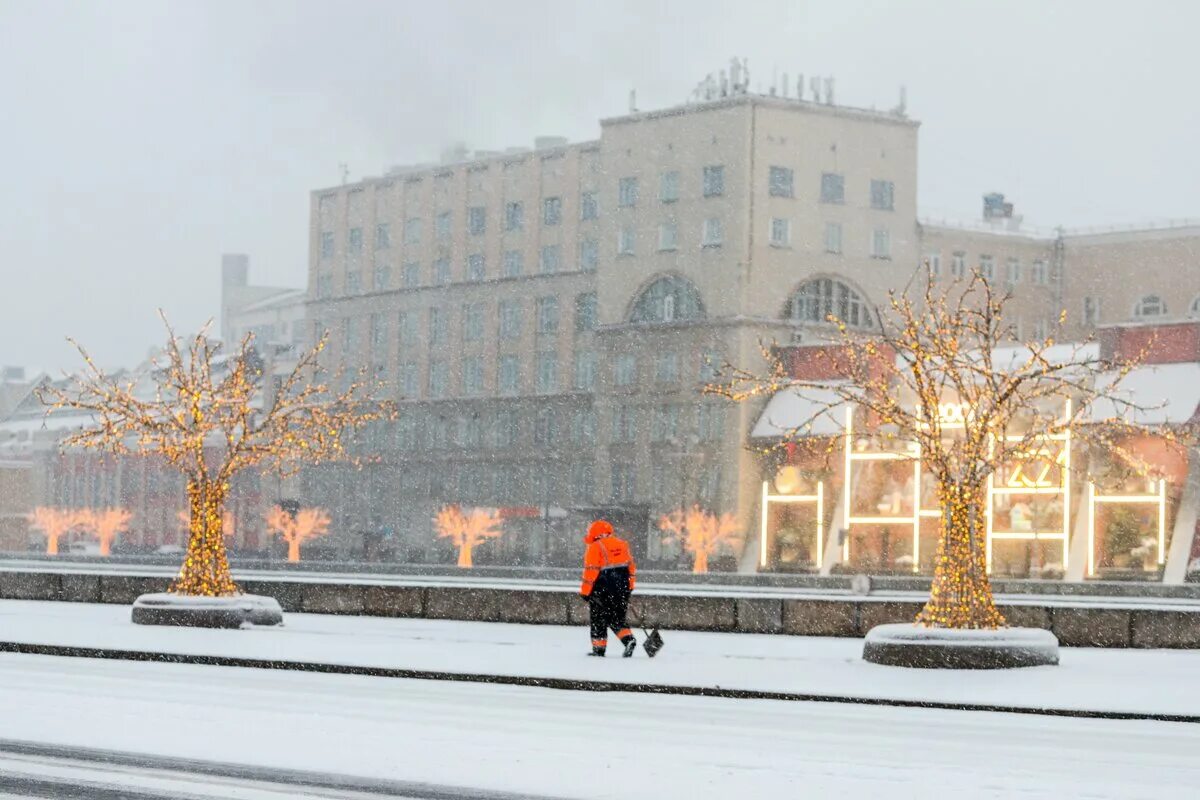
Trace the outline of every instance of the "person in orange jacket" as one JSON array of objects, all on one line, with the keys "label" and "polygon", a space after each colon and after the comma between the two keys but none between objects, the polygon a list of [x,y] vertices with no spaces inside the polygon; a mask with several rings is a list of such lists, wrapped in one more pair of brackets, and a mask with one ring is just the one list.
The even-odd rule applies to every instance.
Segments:
[{"label": "person in orange jacket", "polygon": [[580,595],[589,602],[592,649],[590,656],[605,657],[608,629],[613,630],[624,646],[623,657],[632,657],[636,647],[636,641],[625,620],[630,595],[635,587],[636,565],[627,542],[614,534],[613,526],[605,520],[596,520],[590,526],[584,539],[586,546]]}]

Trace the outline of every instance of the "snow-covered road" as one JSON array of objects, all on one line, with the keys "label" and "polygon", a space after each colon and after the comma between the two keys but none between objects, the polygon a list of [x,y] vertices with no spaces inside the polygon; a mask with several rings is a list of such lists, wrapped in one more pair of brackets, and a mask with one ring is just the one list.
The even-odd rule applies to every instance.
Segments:
[{"label": "snow-covered road", "polygon": [[[934,796],[1037,799],[1194,798],[1200,781],[1200,726],[1171,723],[1065,719],[989,713],[617,694],[605,695],[539,689],[188,666],[0,655],[0,737],[283,769],[577,798],[927,798]],[[139,791],[162,776],[129,771],[114,778]],[[206,781],[195,781],[196,796],[243,796],[201,793]]]}]

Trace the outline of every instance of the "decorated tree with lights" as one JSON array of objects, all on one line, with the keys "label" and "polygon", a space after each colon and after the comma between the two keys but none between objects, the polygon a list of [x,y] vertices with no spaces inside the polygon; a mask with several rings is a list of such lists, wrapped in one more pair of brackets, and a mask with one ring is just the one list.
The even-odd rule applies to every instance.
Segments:
[{"label": "decorated tree with lights", "polygon": [[464,511],[459,505],[448,505],[437,512],[434,521],[435,529],[439,538],[449,538],[458,552],[457,566],[465,568],[473,567],[473,549],[487,539],[501,536],[503,532],[501,518],[495,509],[474,508]]},{"label": "decorated tree with lights", "polygon": [[740,529],[734,516],[728,513],[719,516],[696,505],[684,511],[676,510],[660,517],[658,526],[666,535],[666,540],[679,542],[687,552],[692,553],[694,558],[693,573],[707,573],[709,557],[718,553],[724,548],[730,548],[741,540]]},{"label": "decorated tree with lights", "polygon": [[322,508],[301,508],[293,513],[277,505],[267,512],[265,519],[268,530],[277,534],[288,544],[288,562],[296,562],[300,560],[301,543],[327,534],[331,520],[330,515]]},{"label": "decorated tree with lights", "polygon": [[32,510],[30,521],[30,526],[41,533],[47,540],[46,554],[51,555],[57,555],[59,551],[59,541],[65,535],[82,527],[87,521],[86,511],[78,509],[47,507],[37,507]]},{"label": "decorated tree with lights", "polygon": [[119,534],[127,531],[133,514],[126,509],[119,507],[109,507],[100,509],[88,509],[81,512],[82,518],[81,527],[91,532],[96,538],[99,544],[99,555],[104,556],[110,556],[112,545]]},{"label": "decorated tree with lights", "polygon": [[[237,534],[237,523],[233,512],[227,508],[222,511],[221,520],[222,535],[227,539],[233,539]],[[177,518],[184,531],[188,531],[190,527],[190,512],[185,509],[177,513]]]},{"label": "decorated tree with lights", "polygon": [[168,591],[181,595],[228,596],[240,593],[230,574],[223,532],[223,512],[233,476],[248,468],[273,469],[287,477],[303,465],[344,458],[344,437],[350,430],[388,415],[387,407],[371,401],[361,382],[350,382],[338,392],[323,383],[324,371],[318,360],[327,338],[301,353],[288,375],[273,377],[269,388],[263,364],[248,335],[230,354],[202,328],[184,347],[164,318],[168,336],[164,352],[141,375],[112,375],[98,368],[84,349],[76,344],[86,365],[82,373],[63,384],[47,384],[38,393],[49,414],[64,408],[91,416],[91,423],[60,441],[62,448],[83,448],[117,456],[156,457],[185,475],[188,506],[188,539],[184,564]]},{"label": "decorated tree with lights", "polygon": [[[986,497],[989,476],[1042,454],[1050,437],[1071,429],[1075,437],[1114,451],[1126,451],[1124,440],[1147,429],[1133,422],[1146,408],[1135,404],[1119,387],[1127,374],[1142,361],[1143,352],[1131,358],[1101,357],[1091,343],[1057,344],[1053,335],[1024,340],[1004,313],[1011,295],[998,290],[978,271],[948,286],[937,282],[925,268],[904,291],[890,293],[875,330],[863,332],[830,315],[837,332],[819,354],[841,380],[804,380],[790,376],[779,349],[764,348],[770,367],[762,372],[734,367],[727,383],[709,389],[739,401],[788,389],[813,399],[813,413],[789,431],[788,440],[801,436],[821,417],[840,419],[848,407],[862,414],[868,426],[862,433],[883,448],[915,451],[935,482],[941,520],[930,599],[917,617],[917,623],[929,627],[983,629],[1002,627],[1007,623],[995,605],[986,567]],[[1156,431],[1157,435],[1172,437],[1171,431]],[[1110,413],[1098,418],[1097,408]]]}]

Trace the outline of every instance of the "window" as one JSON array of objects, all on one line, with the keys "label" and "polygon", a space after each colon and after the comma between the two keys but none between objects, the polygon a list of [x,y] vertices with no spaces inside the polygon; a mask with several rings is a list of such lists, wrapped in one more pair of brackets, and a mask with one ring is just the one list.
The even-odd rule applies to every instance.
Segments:
[{"label": "window", "polygon": [[788,246],[790,239],[790,220],[783,218],[772,218],[770,228],[770,245],[777,247],[784,247]]},{"label": "window", "polygon": [[723,224],[721,218],[707,218],[704,222],[702,237],[702,247],[720,247],[723,243]]},{"label": "window", "polygon": [[889,231],[885,228],[878,228],[873,231],[871,245],[871,257],[879,259],[890,259],[890,236]]},{"label": "window", "polygon": [[826,253],[841,254],[841,222],[826,222]]},{"label": "window", "polygon": [[438,308],[429,308],[429,334],[428,339],[431,346],[441,345],[445,343],[447,338],[447,320],[446,315],[442,309]]},{"label": "window", "polygon": [[472,281],[479,281],[483,280],[486,269],[482,253],[473,253],[467,257],[467,280]]},{"label": "window", "polygon": [[936,278],[941,275],[940,253],[927,253],[924,260],[931,276]]},{"label": "window", "polygon": [[505,208],[505,231],[519,231],[523,226],[523,205],[520,201],[506,203]]},{"label": "window", "polygon": [[710,197],[721,196],[724,192],[724,169],[723,165],[715,165],[703,167],[703,197]]},{"label": "window", "polygon": [[405,288],[415,288],[420,286],[420,267],[419,263],[413,262],[409,262],[404,265],[403,272],[403,284]]},{"label": "window", "polygon": [[373,287],[375,291],[383,291],[389,288],[390,282],[390,269],[388,265],[384,264],[376,264],[373,273]]},{"label": "window", "polygon": [[575,299],[575,328],[576,332],[590,331],[595,329],[597,320],[597,296],[595,292],[588,292],[577,295]]},{"label": "window", "polygon": [[548,197],[543,199],[543,224],[547,226],[552,226],[559,225],[561,221],[562,211],[562,201],[560,197]]},{"label": "window", "polygon": [[656,381],[660,383],[673,383],[678,380],[679,366],[679,362],[678,355],[674,352],[667,351],[658,353],[656,357],[656,369],[655,371]]},{"label": "window", "polygon": [[482,358],[477,356],[472,356],[462,359],[462,390],[464,395],[475,396],[483,394],[484,387],[483,368]]},{"label": "window", "polygon": [[551,408],[541,408],[536,412],[534,428],[534,444],[543,447],[555,444],[557,437],[557,412]]},{"label": "window", "polygon": [[882,210],[894,210],[894,185],[892,181],[873,180],[870,183],[870,200],[871,208]]},{"label": "window", "polygon": [[520,338],[522,317],[521,310],[521,304],[519,300],[504,300],[499,303],[499,339],[504,340],[515,340]]},{"label": "window", "polygon": [[517,250],[509,250],[504,252],[503,257],[503,276],[507,278],[512,278],[519,277],[523,271],[523,255],[521,251]]},{"label": "window", "polygon": [[580,241],[579,248],[579,270],[586,272],[593,272],[597,269],[599,257],[598,244],[595,239],[586,238]]},{"label": "window", "polygon": [[357,227],[349,229],[348,244],[348,250],[350,254],[355,255],[362,253],[363,240],[362,229]]},{"label": "window", "polygon": [[1084,325],[1093,326],[1098,325],[1100,318],[1100,305],[1097,298],[1090,296],[1085,296],[1083,300],[1082,316]]},{"label": "window", "polygon": [[539,262],[539,270],[541,274],[553,274],[561,271],[561,247],[558,245],[550,245],[541,247]]},{"label": "window", "polygon": [[659,198],[662,203],[669,203],[677,201],[679,197],[679,171],[663,172],[660,177],[660,187]]},{"label": "window", "polygon": [[591,444],[595,442],[596,434],[596,416],[595,411],[589,408],[576,409],[572,416],[570,436],[572,444],[580,445]]},{"label": "window", "polygon": [[323,299],[331,297],[333,293],[333,276],[328,274],[318,275],[316,287],[316,292],[318,299]]},{"label": "window", "polygon": [[447,211],[438,214],[436,218],[436,235],[439,241],[443,241],[449,239],[451,234],[452,219],[451,212]]},{"label": "window", "polygon": [[994,260],[992,256],[988,255],[980,255],[979,269],[982,276],[989,281],[994,280],[995,274]]},{"label": "window", "polygon": [[1046,319],[1040,318],[1035,322],[1033,336],[1036,341],[1044,342],[1048,335],[1049,325]]},{"label": "window", "polygon": [[955,279],[960,279],[964,278],[966,271],[966,254],[962,251],[955,251],[952,256],[952,274]]},{"label": "window", "polygon": [[518,393],[520,380],[520,364],[519,357],[515,355],[500,356],[498,367],[498,380],[500,393],[510,395]]},{"label": "window", "polygon": [[346,273],[345,290],[346,294],[357,294],[361,292],[361,276],[359,272],[355,270]]},{"label": "window", "polygon": [[774,166],[769,167],[769,195],[779,197],[794,197],[793,179],[793,170],[788,168]]},{"label": "window", "polygon": [[642,292],[635,303],[629,321],[636,323],[661,323],[702,318],[706,315],[699,294],[693,285],[685,279],[673,276],[658,279]]},{"label": "window", "polygon": [[581,221],[586,221],[598,219],[598,201],[596,192],[592,191],[581,192],[580,204],[580,217]]},{"label": "window", "polygon": [[378,223],[376,226],[375,245],[375,249],[386,249],[390,247],[390,232],[388,223]]},{"label": "window", "polygon": [[470,303],[463,306],[463,340],[467,342],[476,342],[482,340],[484,327],[484,303]]},{"label": "window", "polygon": [[435,417],[431,419],[426,431],[427,446],[432,449],[443,449],[448,447],[450,439],[449,421],[443,417]]},{"label": "window", "polygon": [[820,198],[821,203],[843,204],[845,199],[844,186],[844,175],[836,173],[823,173],[821,177]]},{"label": "window", "polygon": [[1154,317],[1165,316],[1167,313],[1167,306],[1165,302],[1159,295],[1152,294],[1142,297],[1135,308],[1134,313],[1135,317]]},{"label": "window", "polygon": [[633,255],[635,251],[635,229],[631,226],[622,226],[618,232],[618,255]]},{"label": "window", "polygon": [[612,442],[626,443],[635,441],[637,433],[637,420],[636,409],[629,405],[622,404],[615,407],[613,411],[612,428]]},{"label": "window", "polygon": [[551,393],[558,390],[558,355],[553,352],[540,352],[537,356],[537,392],[542,393]]},{"label": "window", "polygon": [[428,396],[433,399],[440,399],[446,397],[447,385],[447,366],[445,361],[430,361],[429,368],[429,373]]},{"label": "window", "polygon": [[468,208],[468,232],[472,235],[480,235],[484,233],[486,229],[486,207],[476,206]]},{"label": "window", "polygon": [[612,500],[620,502],[631,502],[634,497],[635,469],[634,465],[625,463],[613,463],[611,472]]},{"label": "window", "polygon": [[551,296],[537,298],[537,333],[542,334],[557,334],[559,323],[559,309],[557,297]]},{"label": "window", "polygon": [[1016,258],[1008,258],[1006,263],[1007,271],[1007,283],[1014,284],[1020,283],[1022,278],[1020,261]]},{"label": "window", "polygon": [[678,228],[676,223],[671,222],[659,224],[659,251],[672,251],[677,249]]},{"label": "window", "polygon": [[822,278],[809,281],[801,286],[789,301],[788,315],[794,323],[827,323],[832,318],[854,328],[867,329],[875,327],[874,315],[865,300],[854,290],[842,282],[827,278]]},{"label": "window", "polygon": [[371,314],[370,319],[370,344],[372,360],[376,362],[382,361],[386,355],[388,343],[387,318],[380,314]]},{"label": "window", "polygon": [[398,343],[401,349],[409,348],[418,344],[418,321],[417,312],[413,311],[400,311],[398,317]]},{"label": "window", "polygon": [[571,467],[570,488],[571,494],[575,502],[590,502],[594,492],[594,465],[590,463],[573,463]]},{"label": "window", "polygon": [[651,431],[651,440],[657,442],[671,441],[675,439],[678,431],[680,414],[680,406],[669,404],[657,406],[652,420]]},{"label": "window", "polygon": [[334,234],[330,232],[322,232],[320,248],[322,258],[332,258],[334,254]]},{"label": "window", "polygon": [[705,466],[702,471],[698,493],[701,499],[706,501],[710,505],[716,505],[719,501],[721,474],[721,468],[719,464]]},{"label": "window", "polygon": [[1046,261],[1040,259],[1033,261],[1031,268],[1031,281],[1037,285],[1045,285],[1047,281]]},{"label": "window", "polygon": [[619,179],[618,194],[618,205],[621,207],[631,207],[636,206],[638,198],[638,179],[635,177],[626,177]]},{"label": "window", "polygon": [[588,350],[581,350],[576,352],[575,356],[573,388],[580,391],[591,391],[595,388],[596,372],[596,355],[594,351]]},{"label": "window", "polygon": [[510,447],[515,444],[519,436],[519,418],[514,410],[505,409],[498,412],[495,419],[494,443],[497,448]]},{"label": "window", "polygon": [[[419,365],[415,362],[410,361],[400,365],[399,376],[400,390],[402,397],[412,399],[418,397],[419,393]],[[404,418],[401,418],[402,423]]]},{"label": "window", "polygon": [[696,409],[696,431],[699,435],[701,441],[709,442],[717,440],[725,435],[725,409],[715,403],[701,403]]},{"label": "window", "polygon": [[702,353],[700,357],[698,376],[700,382],[710,382],[716,380],[719,375],[721,361],[719,353],[713,350],[709,350]]},{"label": "window", "polygon": [[614,366],[614,385],[621,387],[631,386],[636,382],[637,376],[637,365],[636,358],[633,354],[625,353],[617,355]]},{"label": "window", "polygon": [[436,285],[448,285],[451,281],[451,269],[449,259],[442,258],[434,261],[432,265],[433,271],[433,283]]},{"label": "window", "polygon": [[408,218],[405,222],[403,236],[405,244],[419,244],[420,240],[421,226],[421,220],[418,218]]},{"label": "window", "polygon": [[[478,415],[464,415],[457,418],[456,442],[460,447],[471,448],[479,448],[482,443],[482,423]],[[459,474],[460,486],[470,492],[470,488],[462,486],[463,478],[469,474],[465,471]],[[469,482],[473,489],[477,482]],[[459,491],[462,495],[467,493]]]}]

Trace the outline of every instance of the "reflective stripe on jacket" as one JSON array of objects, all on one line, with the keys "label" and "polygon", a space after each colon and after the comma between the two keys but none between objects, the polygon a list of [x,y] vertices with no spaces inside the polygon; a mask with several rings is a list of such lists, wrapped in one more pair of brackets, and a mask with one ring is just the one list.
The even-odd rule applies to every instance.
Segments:
[{"label": "reflective stripe on jacket", "polygon": [[612,534],[608,534],[589,541],[585,552],[583,577],[579,593],[590,596],[594,585],[602,571],[627,568],[629,576],[629,587],[632,592],[634,588],[636,571],[636,565],[627,542]]}]

